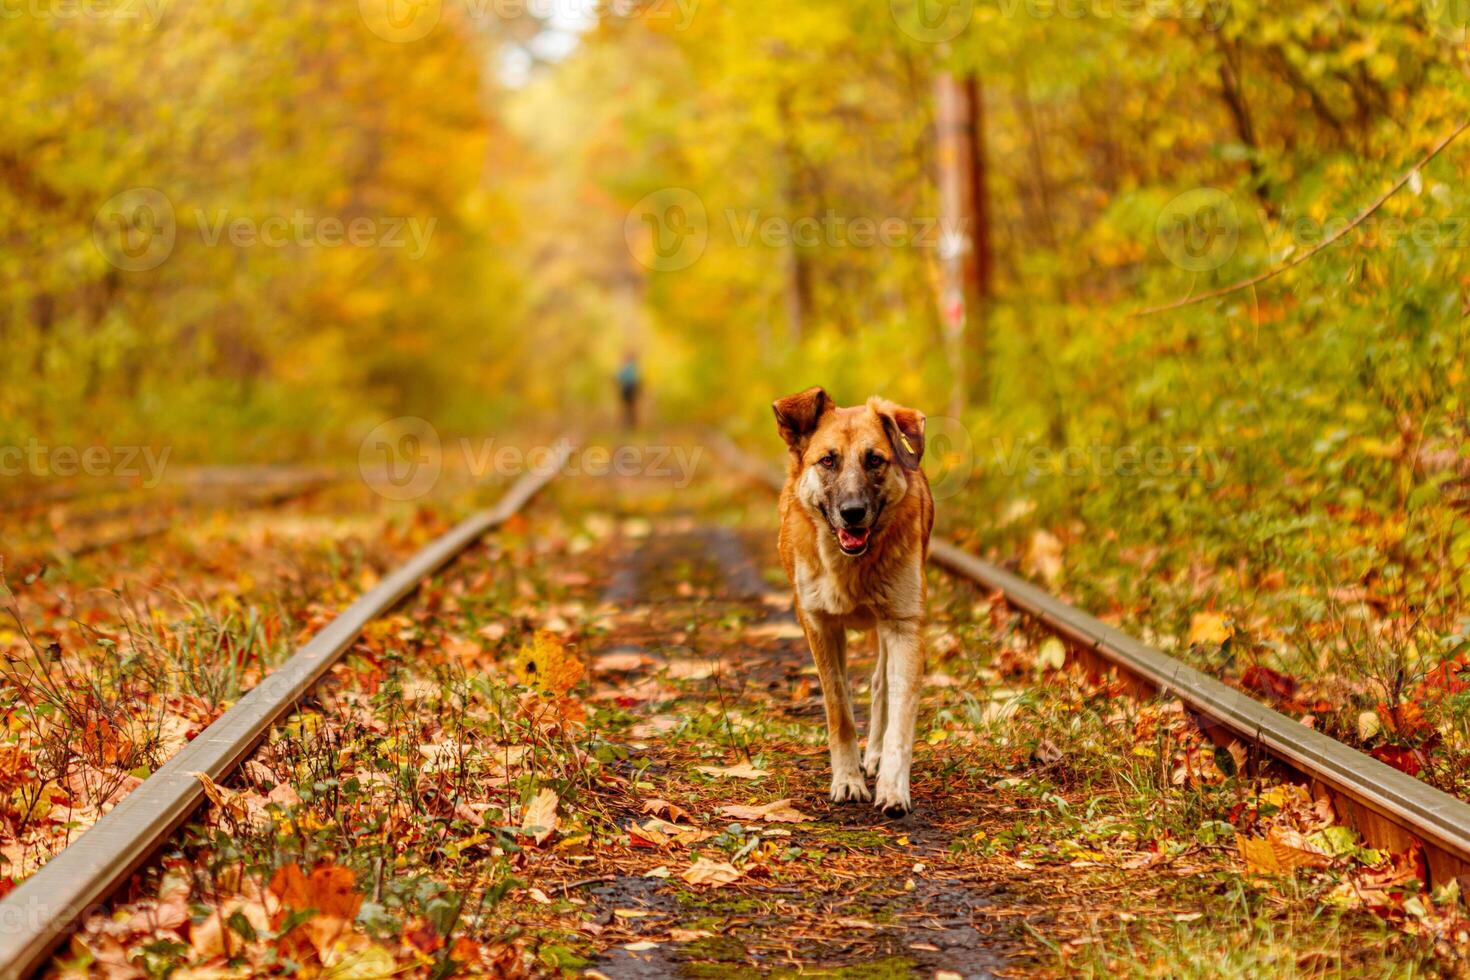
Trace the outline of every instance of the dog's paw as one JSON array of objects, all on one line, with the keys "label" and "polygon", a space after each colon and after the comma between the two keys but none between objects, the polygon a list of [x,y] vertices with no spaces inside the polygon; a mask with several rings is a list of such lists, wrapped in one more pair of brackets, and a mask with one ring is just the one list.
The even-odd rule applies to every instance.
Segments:
[{"label": "dog's paw", "polygon": [[886,816],[892,818],[900,818],[912,811],[912,805],[908,788],[886,787],[880,781],[874,806]]},{"label": "dog's paw", "polygon": [[830,793],[830,800],[835,803],[856,802],[866,802],[872,800],[872,795],[863,778],[859,773],[846,777],[833,776]]},{"label": "dog's paw", "polygon": [[865,776],[875,779],[879,776],[881,760],[881,752],[871,752],[863,761],[862,766],[862,770]]}]

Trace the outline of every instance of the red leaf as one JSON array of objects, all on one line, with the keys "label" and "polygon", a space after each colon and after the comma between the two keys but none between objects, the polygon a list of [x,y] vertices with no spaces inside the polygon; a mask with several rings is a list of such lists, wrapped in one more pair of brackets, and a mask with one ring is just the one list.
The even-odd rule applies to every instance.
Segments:
[{"label": "red leaf", "polygon": [[1384,745],[1372,750],[1371,755],[1391,766],[1412,776],[1417,776],[1423,767],[1419,752],[1414,750],[1397,746]]},{"label": "red leaf", "polygon": [[425,919],[417,919],[406,929],[403,935],[405,942],[420,952],[426,955],[435,953],[444,946],[444,939],[433,926]]},{"label": "red leaf", "polygon": [[1452,695],[1470,689],[1470,663],[1467,663],[1467,655],[1462,654],[1457,657],[1443,662],[1428,672],[1420,686],[1421,692],[1438,691]]},{"label": "red leaf", "polygon": [[1281,699],[1291,698],[1297,688],[1297,681],[1289,676],[1262,666],[1256,665],[1247,669],[1242,676],[1241,683],[1246,688]]}]

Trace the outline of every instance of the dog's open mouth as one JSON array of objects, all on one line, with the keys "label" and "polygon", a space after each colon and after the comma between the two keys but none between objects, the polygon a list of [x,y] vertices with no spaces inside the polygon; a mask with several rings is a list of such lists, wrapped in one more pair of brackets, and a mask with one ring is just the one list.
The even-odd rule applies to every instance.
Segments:
[{"label": "dog's open mouth", "polygon": [[859,555],[866,551],[871,534],[871,528],[834,528],[841,550],[849,556]]}]

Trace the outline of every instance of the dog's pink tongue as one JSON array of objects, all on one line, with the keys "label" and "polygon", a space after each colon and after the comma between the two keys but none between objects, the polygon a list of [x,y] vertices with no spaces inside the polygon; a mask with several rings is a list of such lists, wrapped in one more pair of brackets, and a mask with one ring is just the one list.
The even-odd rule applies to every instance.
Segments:
[{"label": "dog's pink tongue", "polygon": [[854,548],[861,547],[866,541],[869,533],[868,529],[861,529],[855,533],[844,529],[838,529],[838,534],[839,540],[843,547],[848,548]]}]

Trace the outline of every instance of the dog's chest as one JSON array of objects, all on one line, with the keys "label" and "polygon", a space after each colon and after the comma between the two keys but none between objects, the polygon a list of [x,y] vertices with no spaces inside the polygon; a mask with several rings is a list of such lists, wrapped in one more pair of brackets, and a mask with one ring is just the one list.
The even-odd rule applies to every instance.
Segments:
[{"label": "dog's chest", "polygon": [[837,616],[874,616],[884,619],[912,618],[922,611],[922,577],[916,562],[896,564],[893,568],[878,568],[844,559],[833,562],[799,560],[796,564],[794,587],[803,610]]}]

